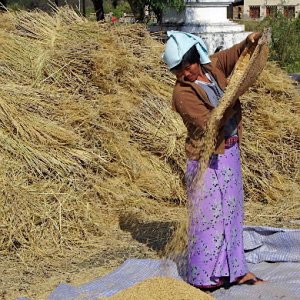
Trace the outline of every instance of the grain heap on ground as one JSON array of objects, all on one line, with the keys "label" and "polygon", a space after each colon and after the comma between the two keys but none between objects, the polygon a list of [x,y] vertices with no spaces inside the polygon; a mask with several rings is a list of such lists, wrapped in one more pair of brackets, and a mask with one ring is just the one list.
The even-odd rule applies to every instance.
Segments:
[{"label": "grain heap on ground", "polygon": [[184,281],[172,278],[164,277],[155,277],[141,282],[114,295],[110,297],[103,299],[112,300],[163,300],[189,300],[193,299],[202,300],[211,300],[215,299],[215,298],[184,282]]},{"label": "grain heap on ground", "polygon": [[[61,281],[70,280],[80,271],[87,275],[76,282],[88,280],[93,268],[98,268],[95,277],[117,266],[129,257],[159,257],[157,252],[166,241],[166,234],[155,235],[161,228],[166,230],[185,215],[185,193],[183,183],[185,163],[184,145],[185,129],[179,117],[172,112],[170,103],[174,79],[160,60],[163,45],[153,39],[142,25],[115,26],[87,21],[68,8],[61,8],[51,15],[41,12],[21,12],[5,17],[5,26],[0,28],[0,160],[0,183],[2,187],[0,195],[0,251],[1,255],[0,270],[3,275],[0,289],[11,299],[22,291],[25,296],[41,298],[41,293],[48,291]],[[246,200],[246,220],[248,224],[296,226],[300,211],[299,174],[300,124],[298,111],[300,105],[299,94],[286,74],[273,64],[269,64],[253,88],[242,97],[244,112],[244,139],[242,145],[242,153]],[[119,216],[136,222],[140,231],[134,231],[135,226],[125,226],[120,230]],[[42,287],[45,277],[50,278],[46,286]]]}]

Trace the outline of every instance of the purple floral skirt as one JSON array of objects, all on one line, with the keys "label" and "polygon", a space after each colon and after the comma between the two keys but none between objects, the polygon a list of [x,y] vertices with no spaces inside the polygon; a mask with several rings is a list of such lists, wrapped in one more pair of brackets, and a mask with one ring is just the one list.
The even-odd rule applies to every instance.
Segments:
[{"label": "purple floral skirt", "polygon": [[191,189],[192,181],[198,170],[198,160],[187,160],[186,180],[188,197],[189,222],[188,231],[188,281],[193,285],[201,287],[208,287],[220,285],[222,277],[229,277],[230,282],[234,282],[239,277],[245,275],[248,271],[244,253],[243,240],[243,189],[239,147],[236,142],[231,148],[225,150],[225,154],[212,155],[209,166],[205,171],[202,184],[195,190]]}]

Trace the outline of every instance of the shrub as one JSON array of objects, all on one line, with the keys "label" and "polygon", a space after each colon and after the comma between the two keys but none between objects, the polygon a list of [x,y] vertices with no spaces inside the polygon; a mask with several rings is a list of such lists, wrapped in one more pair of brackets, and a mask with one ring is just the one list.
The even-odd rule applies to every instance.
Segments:
[{"label": "shrub", "polygon": [[300,15],[296,18],[288,18],[284,16],[279,12],[275,17],[271,17],[264,19],[261,23],[261,28],[266,27],[270,27],[272,32],[272,37],[270,58],[276,61],[285,69],[289,72],[300,72],[300,53],[299,49],[300,41]]}]

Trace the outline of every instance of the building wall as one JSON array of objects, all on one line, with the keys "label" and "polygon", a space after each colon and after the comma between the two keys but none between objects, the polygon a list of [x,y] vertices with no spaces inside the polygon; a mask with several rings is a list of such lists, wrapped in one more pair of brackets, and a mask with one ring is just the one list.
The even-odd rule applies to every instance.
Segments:
[{"label": "building wall", "polygon": [[244,10],[244,6],[242,5],[235,5],[237,6],[233,6],[232,10],[233,9],[232,15],[233,13],[233,19],[241,19],[243,18]]},{"label": "building wall", "polygon": [[[294,6],[295,14],[296,17],[299,14],[300,10],[300,0],[287,0],[283,1],[279,0],[244,0],[244,7],[243,18],[257,18],[261,19],[267,16],[277,10],[277,11],[281,11],[282,13],[287,12],[288,7],[292,12]],[[259,17],[256,16],[256,13],[259,9]]]}]

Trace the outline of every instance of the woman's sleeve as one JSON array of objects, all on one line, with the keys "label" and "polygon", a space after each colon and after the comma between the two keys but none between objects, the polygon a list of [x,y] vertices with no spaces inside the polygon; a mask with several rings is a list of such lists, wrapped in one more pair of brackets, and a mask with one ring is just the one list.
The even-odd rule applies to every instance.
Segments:
[{"label": "woman's sleeve", "polygon": [[221,70],[225,75],[227,77],[229,77],[233,70],[235,65],[239,58],[241,54],[245,48],[247,44],[246,39],[240,43],[235,45],[230,48],[223,51],[218,52],[212,56],[216,58],[217,58],[217,68]]},{"label": "woman's sleeve", "polygon": [[179,93],[174,92],[173,97],[174,105],[176,110],[182,118],[186,126],[190,124],[202,131],[206,126],[211,114],[211,110],[206,106],[204,102],[200,100],[192,89],[190,89],[183,92],[177,92]]},{"label": "woman's sleeve", "polygon": [[[209,109],[203,101],[199,99],[193,90],[189,89],[178,93],[174,92],[173,97],[173,101],[175,110],[180,114],[185,125],[188,127],[191,125],[199,130],[200,133],[204,131],[212,113],[212,109]],[[235,114],[235,110],[231,109],[227,110],[222,118],[219,123],[219,128],[223,127],[229,119]]]}]

